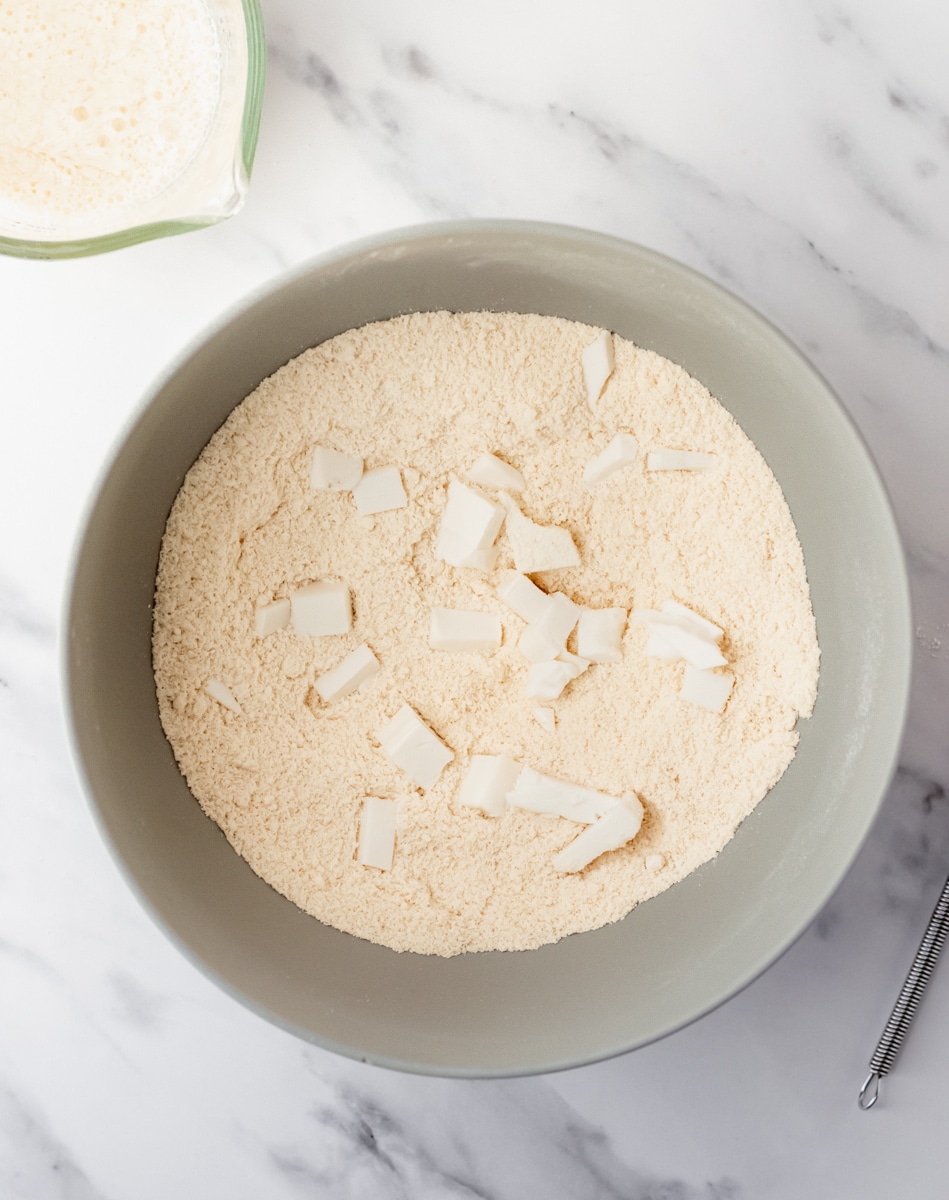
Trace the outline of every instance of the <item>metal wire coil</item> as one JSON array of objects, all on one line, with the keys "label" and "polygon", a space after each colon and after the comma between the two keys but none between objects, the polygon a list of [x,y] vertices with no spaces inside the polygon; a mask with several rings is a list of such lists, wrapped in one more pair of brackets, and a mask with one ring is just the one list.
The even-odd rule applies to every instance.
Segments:
[{"label": "metal wire coil", "polygon": [[875,1104],[879,1096],[881,1079],[889,1072],[900,1049],[915,1015],[938,958],[949,936],[949,878],[947,878],[905,981],[874,1052],[869,1062],[870,1072],[859,1093],[858,1106],[866,1111]]}]

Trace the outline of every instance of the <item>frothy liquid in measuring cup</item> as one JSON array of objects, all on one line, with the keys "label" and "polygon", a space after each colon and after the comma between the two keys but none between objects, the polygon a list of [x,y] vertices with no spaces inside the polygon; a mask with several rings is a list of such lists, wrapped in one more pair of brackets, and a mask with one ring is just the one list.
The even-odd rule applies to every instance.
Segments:
[{"label": "frothy liquid in measuring cup", "polygon": [[95,226],[98,233],[138,223],[135,216],[183,174],[205,141],[217,107],[221,73],[221,55],[214,23],[204,0],[0,0],[0,224],[59,230],[63,236]]}]

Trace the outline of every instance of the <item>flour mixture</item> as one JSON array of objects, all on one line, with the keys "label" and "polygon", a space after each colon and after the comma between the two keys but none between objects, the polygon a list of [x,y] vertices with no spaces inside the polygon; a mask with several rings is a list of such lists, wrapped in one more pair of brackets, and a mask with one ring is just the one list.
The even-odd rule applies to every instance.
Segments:
[{"label": "flour mixture", "polygon": [[802,553],[783,494],[765,462],[725,409],[680,366],[588,326],[538,315],[436,313],[402,317],[345,333],[287,363],[234,411],[189,472],[169,518],[161,552],[154,621],[154,663],[162,723],[193,794],[252,868],[282,894],[324,923],[396,949],[432,954],[527,949],[617,920],[717,854],[785,770],[796,751],[796,721],[811,714],[816,692],[819,654]]}]

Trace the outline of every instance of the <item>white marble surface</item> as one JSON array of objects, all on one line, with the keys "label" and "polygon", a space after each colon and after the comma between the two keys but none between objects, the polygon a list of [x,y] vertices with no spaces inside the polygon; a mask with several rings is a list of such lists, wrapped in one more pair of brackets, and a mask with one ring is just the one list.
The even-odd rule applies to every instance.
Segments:
[{"label": "white marble surface", "polygon": [[[223,227],[101,258],[56,265],[0,260],[0,345],[3,357],[0,584],[0,1197],[115,1200],[444,1197],[652,1200],[949,1195],[946,1083],[949,1066],[949,962],[943,963],[880,1107],[859,1114],[854,1092],[949,864],[949,495],[949,94],[947,9],[933,0],[831,0],[649,3],[492,0],[462,7],[411,0],[264,0],[270,45],[270,74],[255,175],[247,208]],[[227,305],[307,256],[355,236],[406,223],[463,215],[545,218],[606,230],[664,250],[720,280],[765,312],[802,345],[844,398],[881,464],[905,534],[918,626],[913,706],[899,773],[868,845],[820,919],[774,968],[732,1003],[670,1039],[619,1060],[551,1077],[483,1084],[405,1077],[339,1060],[268,1026],[214,989],[156,932],[126,888],[99,839],[72,775],[60,726],[56,650],[60,593],[79,510],[107,448],[160,367]]]}]

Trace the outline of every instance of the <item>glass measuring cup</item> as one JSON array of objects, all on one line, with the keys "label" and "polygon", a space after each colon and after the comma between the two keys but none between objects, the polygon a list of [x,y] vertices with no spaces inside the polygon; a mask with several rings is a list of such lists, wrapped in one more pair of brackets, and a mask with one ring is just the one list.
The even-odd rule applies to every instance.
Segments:
[{"label": "glass measuring cup", "polygon": [[266,50],[259,0],[204,0],[218,50],[218,93],[203,139],[179,173],[161,190],[125,207],[67,215],[52,208],[47,213],[6,202],[0,185],[0,252],[30,258],[58,259],[94,254],[214,224],[238,212],[246,196],[255,152],[265,80]]}]

